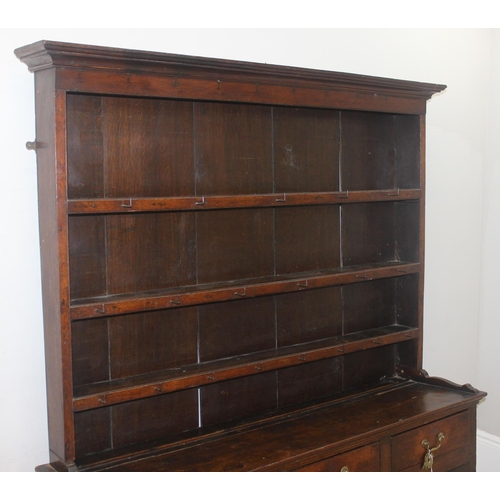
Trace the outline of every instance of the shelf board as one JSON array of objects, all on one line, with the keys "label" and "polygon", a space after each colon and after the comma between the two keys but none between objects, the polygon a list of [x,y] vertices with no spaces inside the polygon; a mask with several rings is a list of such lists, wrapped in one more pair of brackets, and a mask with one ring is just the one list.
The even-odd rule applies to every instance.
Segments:
[{"label": "shelf board", "polygon": [[392,189],[390,190],[379,190],[305,193],[274,193],[243,195],[228,195],[169,197],[99,198],[93,199],[73,199],[67,201],[67,209],[69,214],[93,214],[180,211],[264,207],[313,205],[349,203],[376,202],[391,200],[417,200],[421,198],[421,189]]},{"label": "shelf board", "polygon": [[190,388],[198,387],[232,379],[299,365],[311,362],[407,341],[418,338],[420,332],[418,328],[412,328],[400,325],[387,326],[293,346],[275,349],[258,353],[205,363],[146,375],[114,380],[76,388],[73,401],[73,409],[77,412],[160,395]]},{"label": "shelf board", "polygon": [[74,320],[103,317],[132,313],[164,309],[257,297],[276,294],[293,292],[385,278],[417,273],[420,271],[420,264],[395,261],[365,266],[354,266],[303,273],[211,284],[193,285],[157,291],[124,294],[72,300],[70,307],[70,318]]},{"label": "shelf board", "polygon": [[[236,423],[220,432],[216,430],[193,438],[182,436],[177,442],[163,443],[151,443],[149,449],[115,450],[98,455],[90,456],[78,462],[79,470],[132,472],[137,471],[189,472],[204,471],[291,471],[363,446],[368,446],[390,435],[394,436],[413,429],[425,422],[437,421],[452,416],[456,426],[468,425],[467,411],[485,394],[450,390],[433,384],[433,378],[421,382],[393,379],[368,387],[366,392],[338,400],[335,396],[319,403],[313,402],[304,408],[260,420],[248,425]],[[252,453],[241,453],[249,449]]]}]

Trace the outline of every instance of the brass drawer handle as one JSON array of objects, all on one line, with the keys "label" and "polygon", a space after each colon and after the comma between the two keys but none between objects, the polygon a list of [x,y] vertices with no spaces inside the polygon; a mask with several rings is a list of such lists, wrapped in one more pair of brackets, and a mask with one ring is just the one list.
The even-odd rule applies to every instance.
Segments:
[{"label": "brass drawer handle", "polygon": [[341,468],[340,472],[349,472],[349,470],[348,466],[345,466]]},{"label": "brass drawer handle", "polygon": [[434,458],[432,453],[440,448],[445,437],[444,433],[440,432],[438,435],[438,445],[433,448],[430,448],[430,442],[426,439],[422,440],[422,446],[426,448],[427,451],[424,457],[424,462],[421,470],[432,470]]}]

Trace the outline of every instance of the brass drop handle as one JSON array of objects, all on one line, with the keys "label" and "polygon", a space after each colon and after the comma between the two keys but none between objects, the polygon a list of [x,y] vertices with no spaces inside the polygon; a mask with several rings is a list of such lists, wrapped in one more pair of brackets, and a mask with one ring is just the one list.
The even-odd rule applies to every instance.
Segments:
[{"label": "brass drop handle", "polygon": [[340,472],[349,472],[349,468],[346,466],[345,466],[341,468]]},{"label": "brass drop handle", "polygon": [[434,459],[433,452],[439,449],[442,445],[442,441],[445,437],[444,433],[440,432],[438,435],[438,445],[433,448],[430,448],[430,444],[428,440],[424,439],[421,444],[427,449],[427,451],[424,457],[424,462],[422,468],[424,470],[432,470],[433,464]]}]

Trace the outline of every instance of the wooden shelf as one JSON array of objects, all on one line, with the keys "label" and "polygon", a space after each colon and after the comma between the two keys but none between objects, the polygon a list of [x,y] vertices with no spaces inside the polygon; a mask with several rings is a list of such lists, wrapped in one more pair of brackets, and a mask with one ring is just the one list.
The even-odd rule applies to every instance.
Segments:
[{"label": "wooden shelf", "polygon": [[320,360],[349,354],[356,352],[407,341],[417,338],[420,330],[401,325],[390,325],[361,332],[352,333],[323,340],[222,360],[147,375],[114,380],[76,388],[73,407],[76,412],[159,395],[190,388],[202,386],[235,378],[252,375]]},{"label": "wooden shelf", "polygon": [[[35,73],[37,153],[47,391],[51,463],[36,470],[344,470],[421,470],[425,454],[423,438],[433,446],[441,432],[447,435],[437,454],[435,470],[475,470],[475,405],[482,394],[421,376],[423,336],[425,129],[426,100],[445,86],[301,69],[44,41],[15,50]],[[420,383],[403,381],[408,373]]]},{"label": "wooden shelf", "polygon": [[[420,382],[401,379],[387,380],[349,398],[335,397],[312,405],[308,408],[270,417],[254,424],[235,426],[232,432],[215,432],[185,441],[182,446],[175,444],[160,445],[153,451],[137,451],[127,456],[116,454],[110,459],[103,454],[104,460],[100,464],[81,462],[81,467],[88,470],[131,471],[253,471],[296,470],[311,463],[311,442],[317,451],[313,460],[318,461],[369,443],[375,443],[386,435],[388,428],[393,437],[413,429],[423,417],[428,422],[434,422],[449,413],[449,407],[453,408],[453,416],[440,422],[456,421],[465,428],[469,423],[467,409],[471,402],[478,402],[485,393],[464,389],[451,391],[434,384],[433,378]],[[462,452],[459,448],[467,438],[459,435],[456,442],[447,441],[453,452]],[[416,446],[419,466],[421,468],[420,451]],[[390,470],[388,464],[382,464],[380,470]],[[241,453],[250,448],[253,453]],[[393,461],[399,460],[399,456],[392,456]],[[382,460],[388,460],[382,453]]]},{"label": "wooden shelf", "polygon": [[420,271],[420,263],[396,262],[391,262],[367,266],[353,266],[344,268],[323,270],[318,272],[297,274],[212,284],[196,285],[158,291],[146,292],[73,300],[70,309],[71,319],[75,320],[104,317],[129,313],[163,309],[256,297],[281,293],[286,293],[325,287],[392,277],[416,273]]},{"label": "wooden shelf", "polygon": [[272,193],[248,195],[223,196],[169,197],[147,198],[143,197],[121,198],[71,199],[67,203],[68,214],[94,214],[150,212],[198,210],[265,207],[355,203],[406,200],[421,200],[421,189],[394,189],[392,190],[376,190],[331,192],[287,193]]}]

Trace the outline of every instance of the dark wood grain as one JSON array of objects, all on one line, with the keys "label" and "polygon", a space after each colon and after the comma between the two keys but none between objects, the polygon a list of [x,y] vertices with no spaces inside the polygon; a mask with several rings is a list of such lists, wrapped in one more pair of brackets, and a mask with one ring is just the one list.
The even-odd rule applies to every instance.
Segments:
[{"label": "dark wood grain", "polygon": [[[467,457],[468,448],[465,447],[446,454],[440,454],[434,458],[432,472],[474,472],[475,468],[468,461],[468,455]],[[423,470],[420,463],[397,472],[413,472],[426,473],[431,471],[427,470]]]},{"label": "dark wood grain", "polygon": [[48,425],[51,437],[50,444],[51,460],[72,461],[75,455],[74,427],[72,415],[72,376],[69,310],[70,296],[68,250],[68,222],[64,203],[67,183],[65,166],[66,154],[65,136],[66,132],[66,96],[64,91],[54,91],[56,76],[53,70],[35,74],[36,99],[35,106],[38,118],[36,124],[36,142],[44,146],[37,151],[37,168],[41,266],[42,274],[43,313],[46,369]]},{"label": "dark wood grain", "polygon": [[417,188],[424,184],[421,181],[421,171],[423,168],[423,155],[421,151],[421,140],[424,136],[421,126],[419,116],[411,115],[394,115],[395,145],[395,162],[397,178],[397,185],[400,189]]},{"label": "dark wood grain", "polygon": [[298,469],[297,472],[371,472],[380,470],[379,446],[378,442],[344,453],[335,456]]},{"label": "dark wood grain", "polygon": [[112,410],[109,408],[102,408],[80,413],[75,415],[75,430],[76,454],[80,457],[93,454],[107,450],[112,449],[111,418]]},{"label": "dark wood grain", "polygon": [[465,411],[447,418],[421,427],[415,430],[409,431],[394,437],[391,442],[392,448],[392,470],[403,470],[415,465],[422,467],[427,449],[421,444],[424,439],[428,441],[431,448],[435,448],[439,445],[438,438],[439,433],[443,433],[444,437],[438,450],[434,451],[433,455],[437,457],[458,449],[469,444],[470,436],[468,426],[469,413]]},{"label": "dark wood grain", "polygon": [[[296,412],[269,420],[263,425],[243,427],[233,434],[224,434],[215,439],[203,439],[191,443],[188,449],[165,449],[163,453],[140,461],[124,461],[106,469],[114,471],[236,471],[265,470],[293,470],[377,440],[390,426],[392,435],[417,428],[424,418],[429,418],[436,421],[447,416],[446,412],[453,407],[460,411],[467,403],[468,397],[463,394],[451,393],[425,385],[409,384],[395,390],[390,386],[368,394],[364,397],[342,400],[337,403],[321,405],[302,412]],[[315,449],[317,453],[311,454],[310,449]],[[240,450],[246,450],[243,455]]]},{"label": "dark wood grain", "polygon": [[278,372],[278,403],[280,407],[311,401],[322,397],[341,392],[343,373],[342,375],[343,362],[341,358],[335,358],[333,359],[327,359],[283,369]]},{"label": "dark wood grain", "polygon": [[418,302],[419,288],[419,275],[411,275],[409,276],[404,276],[398,279],[396,285],[396,323],[409,326],[417,327],[419,324],[419,306]]},{"label": "dark wood grain", "polygon": [[[425,263],[425,247],[424,243],[425,237],[425,190],[426,168],[425,169],[426,145],[425,137],[426,129],[426,125],[425,116],[420,116],[420,162],[421,166],[420,173],[420,182],[422,197],[419,207],[419,262]],[[419,326],[423,328],[424,306],[424,288],[425,272],[419,273],[419,287],[418,310],[418,320]],[[418,368],[422,369],[423,365],[423,336],[416,343],[416,350],[415,363]],[[413,365],[413,363],[408,363],[408,365]]]},{"label": "dark wood grain", "polygon": [[75,387],[108,380],[110,375],[109,356],[108,319],[104,318],[72,322],[71,328],[72,350],[73,374],[73,383]]},{"label": "dark wood grain", "polygon": [[274,153],[274,186],[277,193],[289,193],[305,191],[311,192],[330,191],[337,191],[339,186],[339,115],[338,111],[297,108],[274,107],[273,111]]},{"label": "dark wood grain", "polygon": [[[138,95],[168,95],[183,98],[250,101],[343,109],[353,109],[420,114],[425,113],[425,101],[434,94],[445,89],[446,85],[439,85],[328,71],[235,61],[194,57],[48,41],[41,41],[15,50],[17,57],[27,64],[32,72],[51,67],[64,68],[57,83],[62,87],[87,92],[120,93]],[[113,78],[102,78],[103,71],[113,75]]]},{"label": "dark wood grain", "polygon": [[418,261],[419,255],[419,231],[418,227],[419,213],[419,204],[410,202],[406,203],[364,203],[342,206],[343,265],[355,265],[388,261]]},{"label": "dark wood grain", "polygon": [[419,466],[422,432],[443,426],[457,441],[437,455],[436,470],[473,470],[475,466],[475,404],[486,394],[425,375],[422,368],[425,190],[425,102],[445,86],[296,68],[43,41],[16,50],[16,54],[35,74],[41,256],[51,464],[36,469],[50,471],[99,470],[241,471],[246,470],[335,470],[353,460],[352,470],[412,470]]},{"label": "dark wood grain", "polygon": [[156,99],[137,99],[105,97],[103,101],[103,153],[105,168],[105,197],[159,196],[185,196],[194,194],[193,127],[193,117],[192,104],[188,102]]},{"label": "dark wood grain", "polygon": [[102,198],[104,194],[104,170],[103,143],[102,96],[96,96],[67,94],[67,125],[68,197],[76,199],[81,198]]},{"label": "dark wood grain", "polygon": [[109,318],[110,377],[114,379],[148,373],[152,373],[171,368],[176,368],[197,363],[197,345],[198,323],[196,308],[184,308],[184,309],[156,311]]},{"label": "dark wood grain", "polygon": [[340,286],[314,290],[308,290],[295,293],[280,295],[276,297],[277,324],[277,338],[279,346],[286,346],[334,337],[342,334],[342,294]]},{"label": "dark wood grain", "polygon": [[[75,397],[73,401],[73,409],[77,412],[144,398],[156,397],[161,394],[213,384],[219,382],[305,364],[346,355],[398,344],[398,351],[404,344],[411,344],[420,334],[419,329],[411,329],[397,325],[388,325],[384,327],[283,348],[275,349],[188,366],[182,368],[150,373],[143,375],[97,383],[75,388]],[[391,370],[394,371],[394,365],[390,364]],[[361,370],[361,376],[365,373]]]},{"label": "dark wood grain", "polygon": [[341,181],[343,190],[380,189],[396,189],[395,155],[394,136],[394,120],[392,115],[388,114],[365,113],[359,112],[342,112],[341,117],[342,139],[342,156]]},{"label": "dark wood grain", "polygon": [[68,211],[72,214],[83,214],[92,213],[96,214],[113,213],[155,212],[187,210],[199,211],[232,208],[274,207],[310,205],[334,205],[364,202],[375,202],[379,201],[421,199],[421,189],[397,190],[385,190],[337,192],[287,193],[276,193],[256,195],[225,195],[182,197],[152,198],[137,197],[96,199],[68,200]]},{"label": "dark wood grain", "polygon": [[141,442],[154,440],[172,434],[176,434],[198,427],[198,398],[196,390],[188,390],[160,396],[155,398],[124,403],[113,408],[112,419],[113,448],[117,448]]},{"label": "dark wood grain", "polygon": [[392,344],[388,346],[383,346],[362,352],[362,351],[344,356],[344,371],[343,390],[351,389],[362,386],[368,386],[386,377],[390,377],[395,371],[395,348]]},{"label": "dark wood grain", "polygon": [[195,220],[193,214],[162,213],[160,214],[145,214],[125,216],[119,215],[107,216],[106,224],[107,254],[107,288],[109,294],[146,291],[173,287],[181,285],[190,285],[196,283],[195,232]]},{"label": "dark wood grain", "polygon": [[420,254],[420,230],[419,226],[420,220],[420,204],[416,202],[408,202],[406,203],[395,203],[395,227],[397,247],[396,248],[396,260],[418,261]]},{"label": "dark wood grain", "polygon": [[320,206],[318,207],[297,207],[277,209],[275,214],[276,238],[276,271],[278,275],[316,270],[336,268],[340,266],[340,229],[339,208],[335,206]]},{"label": "dark wood grain", "polygon": [[198,195],[207,195],[268,193],[273,191],[272,153],[272,109],[264,106],[249,106],[215,103],[196,103],[194,107],[196,144],[195,148],[196,176],[196,191]]},{"label": "dark wood grain", "polygon": [[105,295],[107,291],[106,272],[106,240],[105,236],[106,222],[103,217],[95,216],[88,217],[69,217],[69,229],[68,233],[70,258],[71,297],[74,299]]},{"label": "dark wood grain", "polygon": [[355,266],[317,271],[308,273],[295,273],[290,275],[257,277],[218,283],[212,283],[140,293],[133,293],[87,299],[75,299],[71,304],[71,319],[79,319],[108,316],[138,312],[225,301],[238,300],[268,295],[295,292],[299,290],[319,288],[379,279],[407,274],[418,273],[421,265],[417,263],[403,263],[397,262],[389,264],[384,263],[365,266]]},{"label": "dark wood grain", "polygon": [[204,283],[226,281],[274,275],[273,212],[269,209],[250,209],[233,212],[223,211],[197,213],[197,243],[198,283]]},{"label": "dark wood grain", "polygon": [[270,372],[249,377],[245,377],[214,384],[200,389],[201,415],[202,426],[208,426],[214,424],[257,415],[275,409],[277,405],[276,373]]},{"label": "dark wood grain", "polygon": [[371,328],[396,323],[395,311],[396,305],[396,283],[394,279],[387,279],[383,280],[371,281],[360,283],[347,285],[343,287],[344,312],[344,333],[346,334]]},{"label": "dark wood grain", "polygon": [[199,310],[199,356],[201,362],[208,361],[272,349],[276,346],[274,299],[271,296],[226,303],[219,303],[201,306]]}]

